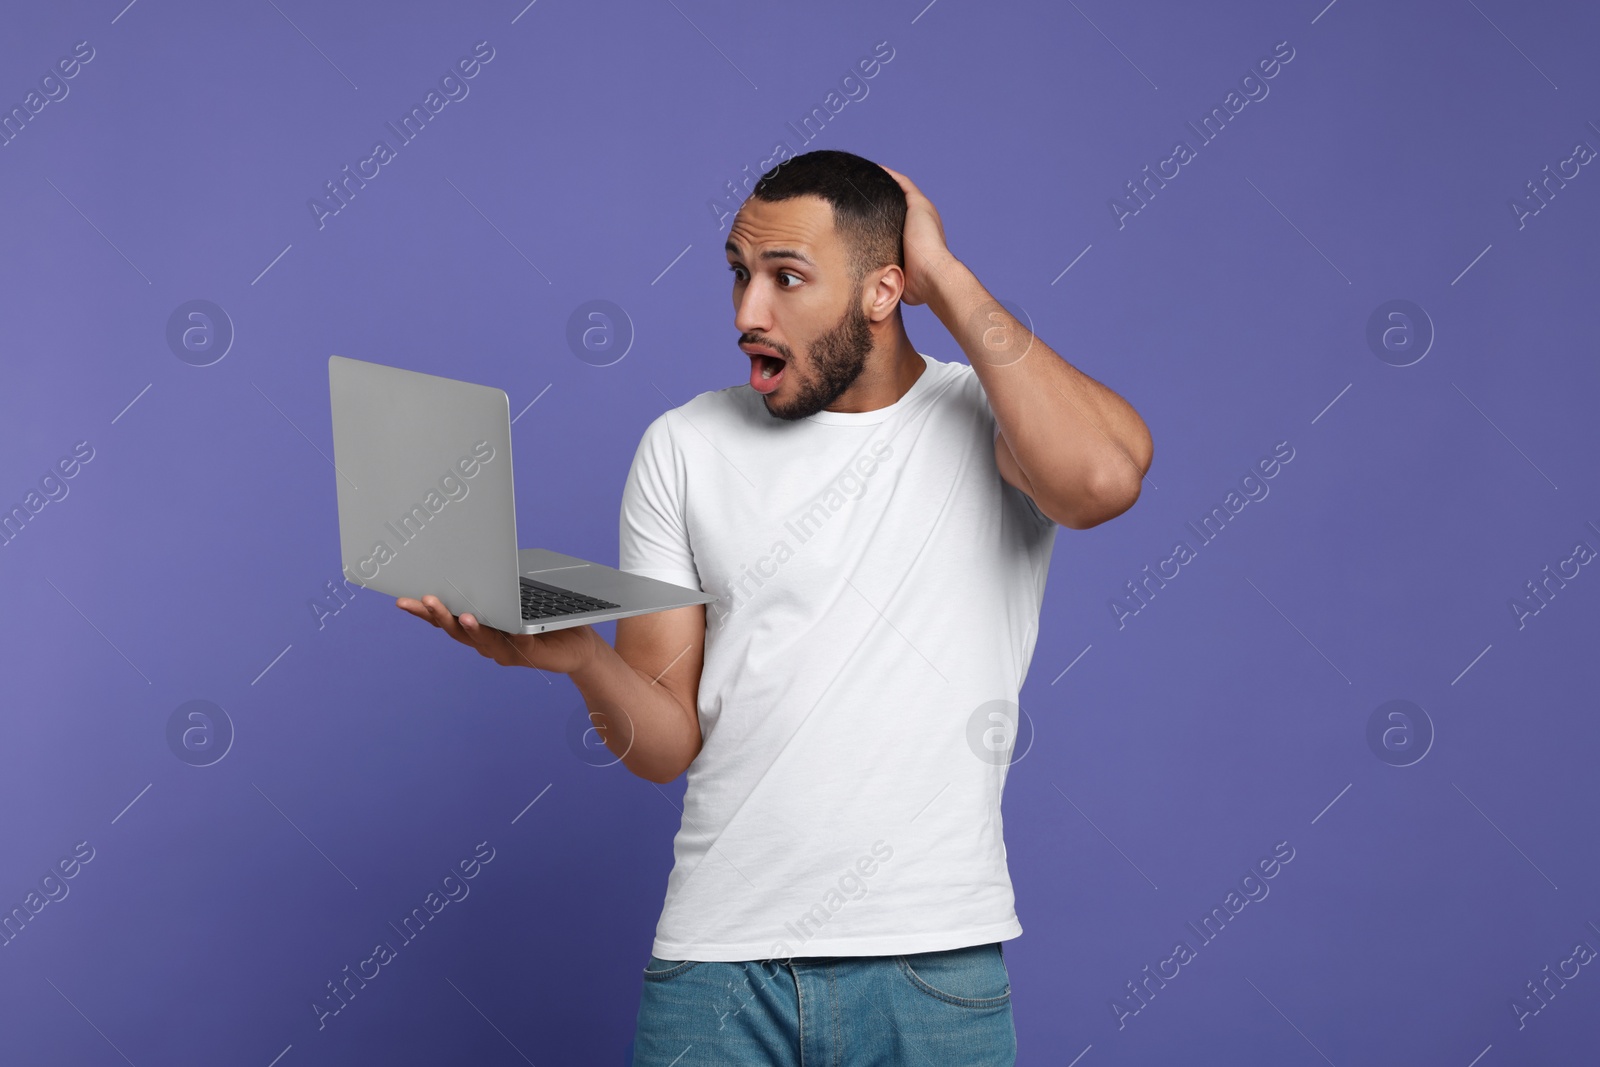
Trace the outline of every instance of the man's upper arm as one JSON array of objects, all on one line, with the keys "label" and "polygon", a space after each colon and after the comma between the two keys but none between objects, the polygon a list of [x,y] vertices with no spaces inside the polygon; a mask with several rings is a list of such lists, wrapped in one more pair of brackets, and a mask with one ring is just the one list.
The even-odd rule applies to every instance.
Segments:
[{"label": "man's upper arm", "polygon": [[[619,522],[619,569],[696,589],[702,588],[688,534],[684,496],[687,482],[682,456],[676,450],[667,411],[649,424],[641,438],[623,490]],[[690,716],[697,716],[698,686],[702,670],[705,638],[705,609],[702,604],[618,619],[615,648],[626,663],[667,689]]]},{"label": "man's upper arm", "polygon": [[697,722],[698,689],[703,667],[705,636],[705,608],[703,604],[617,619],[615,649],[624,662],[667,690],[679,703],[686,715]]}]

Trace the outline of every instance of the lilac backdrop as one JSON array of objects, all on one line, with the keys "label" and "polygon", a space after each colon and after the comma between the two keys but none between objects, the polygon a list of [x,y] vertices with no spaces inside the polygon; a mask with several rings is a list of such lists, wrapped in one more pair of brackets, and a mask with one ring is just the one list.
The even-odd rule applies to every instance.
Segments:
[{"label": "lilac backdrop", "polygon": [[[9,4],[0,41],[3,369],[0,420],[5,721],[0,904],[14,913],[0,955],[5,1062],[95,1064],[624,1063],[683,788],[637,780],[574,741],[579,696],[563,676],[492,667],[370,592],[330,597],[339,566],[326,361],[333,352],[501,386],[512,398],[522,541],[615,560],[618,497],[640,431],[665,408],[743,379],[722,252],[728,217],[778,145],[851,149],[911,175],[941,210],[952,249],[1066,358],[1131,400],[1154,431],[1155,461],[1135,509],[1092,531],[1060,530],[1004,813],[1023,938],[1008,944],[1022,1063],[1516,1064],[1578,1062],[1600,1054],[1600,875],[1595,767],[1600,504],[1595,466],[1598,70],[1593,6],[1485,1],[976,4],[968,0],[762,5],[709,1],[313,5],[301,0]],[[483,841],[477,876],[336,1015],[312,1007]],[[409,144],[388,130],[477,45],[484,56]],[[571,316],[593,299],[617,305],[594,349],[568,344]],[[384,138],[395,151],[340,203],[325,188]],[[906,325],[922,352],[965,358],[934,317],[916,307]],[[1267,480],[1240,481],[1279,444],[1294,457]],[[1237,912],[1208,943],[1189,924],[1230,903]],[[1244,878],[1281,841],[1294,856],[1268,879]],[[1217,506],[1229,520],[1210,542],[1190,527]],[[879,45],[873,77],[844,80]],[[1271,79],[1242,80],[1280,48]]]}]

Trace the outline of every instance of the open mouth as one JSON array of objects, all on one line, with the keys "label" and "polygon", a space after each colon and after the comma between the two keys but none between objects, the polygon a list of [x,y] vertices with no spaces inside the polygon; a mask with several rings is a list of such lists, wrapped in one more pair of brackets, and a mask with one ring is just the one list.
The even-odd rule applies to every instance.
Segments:
[{"label": "open mouth", "polygon": [[750,384],[754,389],[763,394],[771,393],[779,386],[786,372],[786,361],[779,357],[758,353],[746,353],[750,356],[752,364]]}]

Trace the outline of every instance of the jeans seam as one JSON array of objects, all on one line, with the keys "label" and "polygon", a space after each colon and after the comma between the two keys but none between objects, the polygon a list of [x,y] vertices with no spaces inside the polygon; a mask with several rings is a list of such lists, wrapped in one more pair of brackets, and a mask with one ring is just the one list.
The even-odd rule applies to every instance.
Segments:
[{"label": "jeans seam", "polygon": [[843,1044],[841,1028],[839,997],[835,981],[835,964],[829,963],[827,967],[830,1003],[833,1027],[833,1067],[840,1067]]},{"label": "jeans seam", "polygon": [[790,968],[796,983],[796,1025],[799,1067],[805,1067],[806,1029],[806,1016],[803,983],[799,980],[799,976],[791,964]]}]

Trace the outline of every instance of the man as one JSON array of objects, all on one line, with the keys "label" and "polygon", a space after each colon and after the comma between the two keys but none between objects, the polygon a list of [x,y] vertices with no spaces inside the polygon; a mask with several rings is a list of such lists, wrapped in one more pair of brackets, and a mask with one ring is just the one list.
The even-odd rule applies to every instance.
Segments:
[{"label": "man", "polygon": [[[569,673],[607,744],[633,773],[658,783],[689,773],[673,868],[642,988],[635,1065],[855,1063],[1013,1064],[1015,1036],[1001,942],[1020,935],[1002,837],[1000,800],[1057,525],[1088,529],[1134,504],[1153,449],[1147,427],[1126,401],[1064,362],[1003,309],[947,247],[934,205],[903,175],[846,152],[814,150],[767,172],[737,214],[726,243],[739,345],[752,364],[749,383],[703,394],[655,419],[643,434],[622,494],[620,568],[723,595],[717,603],[618,620],[614,650],[590,626],[516,637],[450,614],[434,596],[396,602],[497,662]],[[900,304],[927,304],[968,356],[970,365],[920,355],[903,329]]]}]

